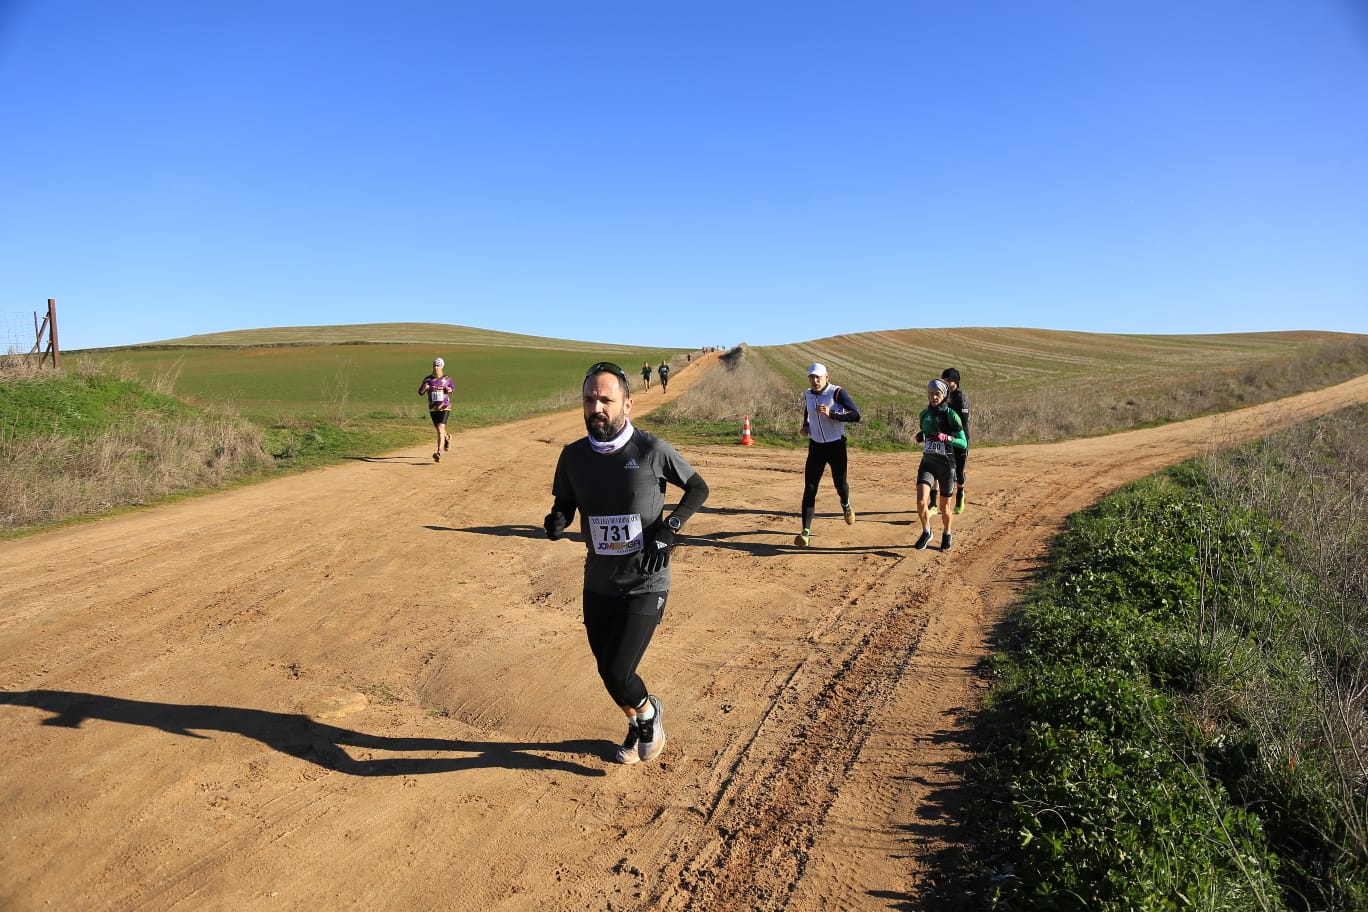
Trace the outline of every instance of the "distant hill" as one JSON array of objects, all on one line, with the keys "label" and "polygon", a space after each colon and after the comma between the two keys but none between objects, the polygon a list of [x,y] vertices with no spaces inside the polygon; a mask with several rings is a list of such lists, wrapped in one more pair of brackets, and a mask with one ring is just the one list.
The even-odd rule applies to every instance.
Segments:
[{"label": "distant hill", "polygon": [[[458,325],[434,323],[377,323],[328,326],[308,326],[250,329],[190,336],[129,347],[225,347],[304,346],[339,344],[401,344],[458,345],[596,352],[610,348],[616,350],[635,347],[593,342],[530,336]],[[676,346],[681,352],[689,347]]]},{"label": "distant hill", "polygon": [[1008,384],[1022,388],[1044,388],[1078,384],[1126,389],[1142,379],[1180,376],[1197,385],[1210,380],[1214,372],[1243,370],[1253,364],[1292,363],[1308,357],[1355,362],[1332,379],[1315,370],[1318,379],[1333,383],[1362,371],[1368,336],[1326,331],[1292,331],[1247,333],[1170,335],[1104,334],[1008,327],[974,327],[970,328],[906,329],[840,335],[758,349],[780,374],[801,384],[809,362],[826,363],[834,380],[868,391],[915,392],[920,399],[928,378],[939,377],[943,367],[956,366],[975,389]]}]

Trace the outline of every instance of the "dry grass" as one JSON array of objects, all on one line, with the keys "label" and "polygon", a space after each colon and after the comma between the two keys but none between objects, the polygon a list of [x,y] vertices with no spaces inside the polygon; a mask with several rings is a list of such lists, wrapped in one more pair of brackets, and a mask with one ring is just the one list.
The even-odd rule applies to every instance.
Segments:
[{"label": "dry grass", "polygon": [[158,413],[149,413],[85,439],[65,434],[15,441],[0,436],[0,462],[6,469],[0,476],[0,529],[15,529],[103,513],[114,508],[152,502],[177,493],[216,487],[253,469],[265,468],[270,462],[257,431],[233,415],[202,415],[192,419],[170,420]]},{"label": "dry grass", "polygon": [[[175,494],[212,488],[261,470],[271,461],[264,451],[260,432],[232,412],[198,413],[142,410],[110,427],[73,432],[58,430],[51,434],[17,436],[0,425],[0,532],[30,528],[159,500]],[[104,373],[132,383],[132,372],[89,358],[57,375],[50,367],[38,367],[36,358],[7,357],[0,359],[0,382],[23,388],[28,384],[51,383],[56,377],[71,383]],[[175,385],[175,370],[168,370],[145,386],[166,396]]]},{"label": "dry grass", "polygon": [[746,346],[742,345],[722,355],[719,368],[707,373],[684,395],[669,407],[676,418],[688,420],[735,420],[738,424],[743,416],[749,416],[753,423],[778,424],[787,422],[796,431],[802,420],[801,401],[796,391],[787,384]]},{"label": "dry grass", "polygon": [[81,379],[97,375],[110,376],[125,382],[140,382],[143,387],[155,393],[169,396],[174,395],[175,385],[182,368],[182,359],[177,359],[173,364],[149,377],[141,377],[127,364],[94,354],[83,354],[76,358],[64,359],[62,371],[56,372],[50,362],[42,364],[38,355],[11,354],[0,357],[0,383],[17,383],[46,380],[58,377]]},{"label": "dry grass", "polygon": [[26,380],[52,376],[54,372],[50,361],[45,365],[41,364],[39,356],[12,352],[0,356],[0,382],[20,382]]}]

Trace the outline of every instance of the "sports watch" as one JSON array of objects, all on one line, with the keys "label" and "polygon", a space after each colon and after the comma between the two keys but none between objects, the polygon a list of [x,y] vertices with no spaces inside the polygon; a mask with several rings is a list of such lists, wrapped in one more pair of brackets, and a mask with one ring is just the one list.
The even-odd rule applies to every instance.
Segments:
[{"label": "sports watch", "polygon": [[682,526],[682,522],[675,516],[671,516],[666,519],[666,526],[673,532],[679,532]]}]

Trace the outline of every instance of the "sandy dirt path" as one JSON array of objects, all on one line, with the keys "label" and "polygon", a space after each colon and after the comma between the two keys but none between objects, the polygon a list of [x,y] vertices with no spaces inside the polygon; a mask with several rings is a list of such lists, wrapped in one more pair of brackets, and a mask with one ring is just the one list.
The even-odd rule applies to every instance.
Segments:
[{"label": "sandy dirt path", "polygon": [[[1368,397],[1368,376],[1330,389],[1211,419],[1057,445],[980,449],[970,455],[971,507],[957,519],[956,549],[914,551],[913,455],[853,454],[851,474],[858,523],[845,526],[829,484],[820,494],[812,550],[792,548],[804,452],[736,447],[682,448],[713,488],[676,559],[675,589],[641,673],[664,701],[670,741],[661,761],[626,768],[610,762],[624,726],[596,678],[579,619],[580,541],[547,542],[540,529],[558,449],[584,431],[578,411],[458,434],[451,456],[437,465],[423,447],[0,545],[0,909],[167,910],[832,910],[943,909],[922,892],[932,858],[958,841],[963,716],[982,695],[974,670],[992,626],[1011,606],[1063,518],[1121,484],[1216,445],[1243,439]],[[694,366],[672,379],[678,395],[702,372]],[[656,388],[637,397],[638,411],[663,400]]]}]

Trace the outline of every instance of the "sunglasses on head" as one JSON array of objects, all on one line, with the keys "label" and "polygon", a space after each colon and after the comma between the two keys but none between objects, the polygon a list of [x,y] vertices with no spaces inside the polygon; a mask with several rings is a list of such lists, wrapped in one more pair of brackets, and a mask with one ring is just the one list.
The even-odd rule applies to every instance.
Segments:
[{"label": "sunglasses on head", "polygon": [[586,380],[596,374],[605,372],[613,374],[621,380],[625,389],[629,389],[629,382],[626,374],[623,368],[613,362],[605,361],[601,361],[593,364],[589,367],[585,374]]}]

